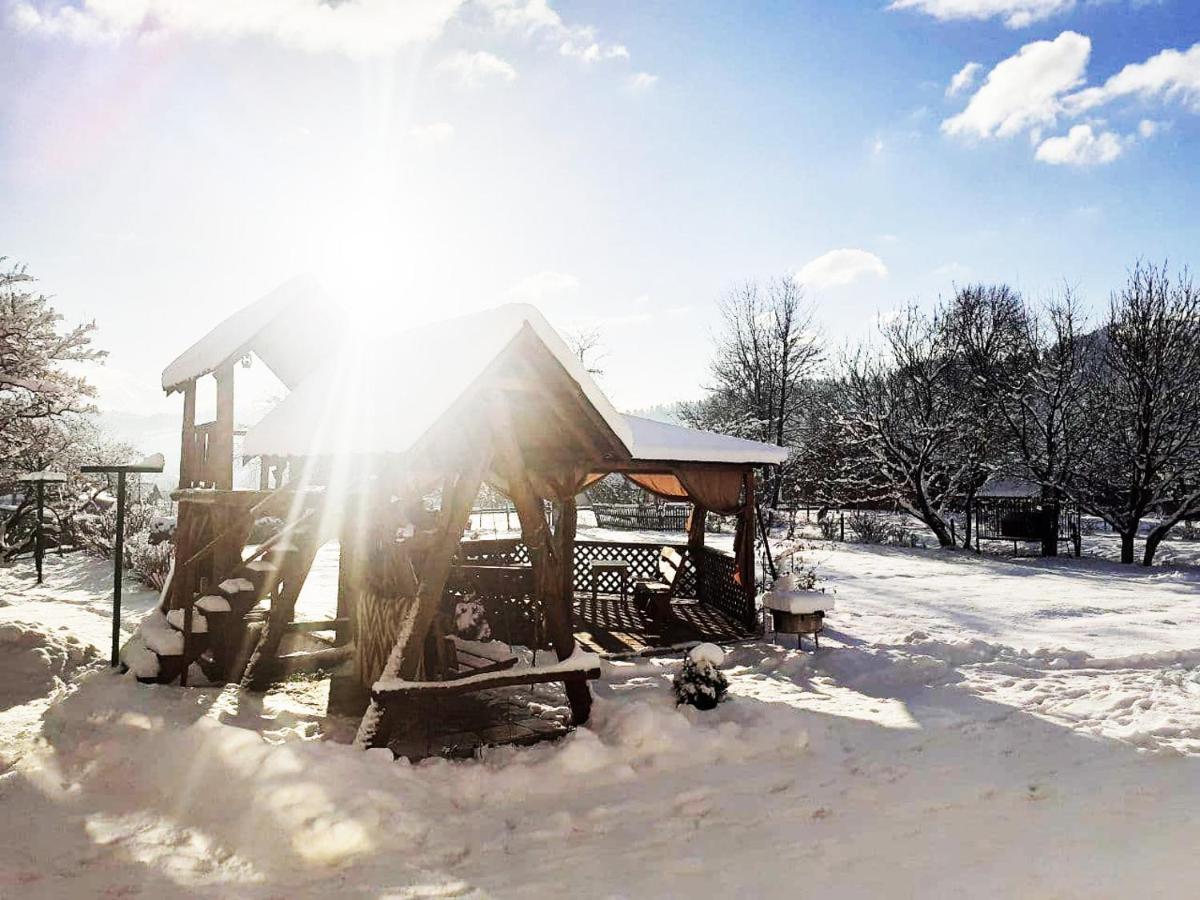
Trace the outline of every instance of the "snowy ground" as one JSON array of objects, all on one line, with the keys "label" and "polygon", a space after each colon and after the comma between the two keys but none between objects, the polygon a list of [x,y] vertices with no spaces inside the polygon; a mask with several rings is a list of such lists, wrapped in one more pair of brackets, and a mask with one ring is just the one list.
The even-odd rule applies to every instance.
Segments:
[{"label": "snowy ground", "polygon": [[[475,762],[393,763],[385,752],[358,753],[321,733],[344,734],[320,716],[321,687],[301,682],[257,700],[230,691],[140,686],[87,661],[90,643],[107,641],[104,566],[78,557],[52,571],[40,592],[13,571],[0,571],[0,623],[30,623],[0,635],[0,685],[25,685],[0,699],[1,717],[21,713],[28,725],[7,738],[0,788],[0,897],[98,896],[311,897],[475,897],[891,896],[1190,897],[1200,870],[1193,848],[1200,810],[1200,571],[1127,569],[1099,560],[1008,560],[939,552],[823,543],[809,552],[838,602],[822,651],[814,656],[768,642],[738,648],[727,662],[732,697],[711,714],[673,708],[669,688],[675,661],[606,664],[592,723],[558,744],[494,752]],[[81,628],[75,645],[58,625]]]}]

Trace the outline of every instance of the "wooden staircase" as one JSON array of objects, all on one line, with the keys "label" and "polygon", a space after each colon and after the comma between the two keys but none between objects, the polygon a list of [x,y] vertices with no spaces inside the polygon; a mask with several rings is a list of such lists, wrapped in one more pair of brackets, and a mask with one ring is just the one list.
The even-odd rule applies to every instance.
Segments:
[{"label": "wooden staircase", "polygon": [[[294,622],[295,605],[318,548],[316,529],[320,506],[311,504],[293,513],[283,528],[243,559],[239,550],[233,564],[222,567],[215,563],[219,548],[245,543],[237,536],[247,534],[256,517],[274,503],[286,498],[277,490],[234,518],[234,524],[211,538],[174,568],[172,583],[164,593],[166,609],[159,609],[143,623],[140,635],[147,648],[158,657],[157,675],[138,677],[143,682],[187,684],[189,667],[196,662],[210,683],[239,682],[250,689],[265,689],[277,675],[313,667],[329,667],[350,654],[350,647],[335,648],[337,653],[317,651],[309,661],[304,653],[278,657],[285,634],[335,629],[341,635],[347,623],[337,619],[318,622]],[[201,525],[184,530],[181,516],[177,554],[187,553],[189,537],[210,533],[215,529]],[[198,572],[207,564],[208,576],[202,578]]]}]

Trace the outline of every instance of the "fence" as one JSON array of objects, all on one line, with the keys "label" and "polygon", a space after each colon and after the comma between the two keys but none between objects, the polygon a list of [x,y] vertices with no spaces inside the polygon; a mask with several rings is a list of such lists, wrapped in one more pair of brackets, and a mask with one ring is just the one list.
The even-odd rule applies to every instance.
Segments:
[{"label": "fence", "polygon": [[593,504],[592,508],[595,514],[598,526],[612,529],[633,530],[685,531],[690,513],[690,504],[673,504],[661,505],[609,504]]},{"label": "fence", "polygon": [[[681,599],[697,599],[714,607],[741,623],[753,623],[755,616],[754,601],[735,579],[735,563],[732,556],[716,549],[703,548],[699,571],[686,544],[670,544],[684,559],[677,576],[674,596]],[[660,544],[640,542],[577,541],[575,545],[572,585],[574,592],[592,591],[591,561],[599,559],[619,560],[628,564],[630,582],[659,579]],[[524,566],[530,563],[528,548],[520,539],[491,539],[487,540],[463,540],[460,549],[460,562],[469,565]],[[605,593],[619,593],[620,579],[616,572],[597,573],[596,589]]]}]

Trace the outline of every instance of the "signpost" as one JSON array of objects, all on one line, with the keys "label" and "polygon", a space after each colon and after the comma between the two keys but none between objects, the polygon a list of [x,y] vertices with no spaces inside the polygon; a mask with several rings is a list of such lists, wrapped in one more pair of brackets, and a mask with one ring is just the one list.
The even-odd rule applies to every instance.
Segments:
[{"label": "signpost", "polygon": [[156,454],[137,464],[115,465],[81,465],[81,471],[85,473],[115,473],[117,477],[117,505],[114,548],[114,575],[112,640],[110,664],[115,667],[119,664],[120,638],[120,623],[123,563],[123,539],[127,474],[162,473],[164,466],[163,456]]},{"label": "signpost", "polygon": [[40,586],[43,582],[44,538],[43,522],[45,501],[45,487],[47,483],[62,483],[66,481],[66,477],[64,473],[47,470],[42,470],[19,477],[18,481],[36,485],[36,517],[34,535],[34,556],[37,582]]}]

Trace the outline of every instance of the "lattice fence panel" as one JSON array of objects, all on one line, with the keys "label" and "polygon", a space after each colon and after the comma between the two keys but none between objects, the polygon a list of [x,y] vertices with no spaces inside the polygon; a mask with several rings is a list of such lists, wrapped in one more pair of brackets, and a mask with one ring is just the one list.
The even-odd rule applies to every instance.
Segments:
[{"label": "lattice fence panel", "polygon": [[[632,542],[624,543],[589,541],[578,541],[575,546],[573,573],[573,589],[577,592],[590,592],[592,588],[591,562],[596,559],[618,560],[629,564],[629,590],[639,580],[660,580],[659,564],[661,544]],[[528,548],[518,539],[490,539],[462,542],[459,559],[465,564],[486,565],[530,565]],[[685,558],[678,576],[675,596],[681,599],[695,599],[698,595],[699,584],[696,569],[689,556],[687,544],[669,544]],[[614,572],[601,572],[597,578],[597,589],[604,593],[620,593],[620,575]]]},{"label": "lattice fence panel", "polygon": [[735,580],[736,564],[733,557],[719,551],[706,548],[703,552],[702,575],[699,595],[702,600],[719,609],[737,621],[746,624],[754,624],[756,613],[754,601]]}]

